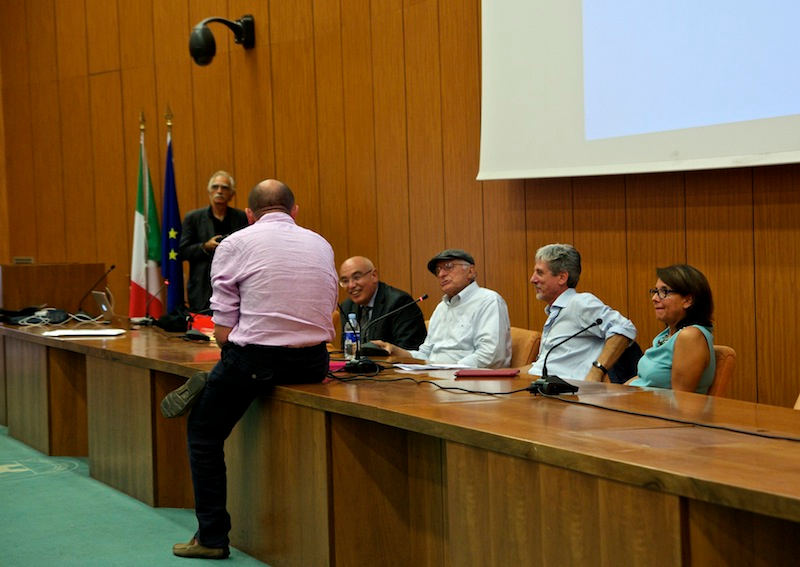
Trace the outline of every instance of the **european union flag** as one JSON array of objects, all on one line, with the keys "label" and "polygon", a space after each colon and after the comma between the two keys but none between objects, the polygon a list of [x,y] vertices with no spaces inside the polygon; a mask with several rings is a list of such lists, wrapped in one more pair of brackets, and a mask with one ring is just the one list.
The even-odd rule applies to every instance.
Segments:
[{"label": "european union flag", "polygon": [[170,313],[179,307],[184,306],[184,288],[182,263],[178,255],[178,251],[181,235],[181,218],[177,198],[173,164],[171,133],[167,134],[167,153],[162,214],[162,257],[161,268],[164,279],[168,281],[167,294],[166,313]]}]

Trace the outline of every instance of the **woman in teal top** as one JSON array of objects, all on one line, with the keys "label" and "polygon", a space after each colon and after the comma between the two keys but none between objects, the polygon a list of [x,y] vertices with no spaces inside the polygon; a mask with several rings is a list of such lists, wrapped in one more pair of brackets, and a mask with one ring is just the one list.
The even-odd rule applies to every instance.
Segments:
[{"label": "woman in teal top", "polygon": [[656,269],[658,279],[655,288],[650,290],[656,316],[667,328],[654,338],[652,347],[646,350],[638,364],[638,375],[627,383],[634,386],[656,387],[701,393],[706,393],[714,378],[716,363],[713,347],[713,298],[707,279],[700,271],[690,265],[681,264]]}]

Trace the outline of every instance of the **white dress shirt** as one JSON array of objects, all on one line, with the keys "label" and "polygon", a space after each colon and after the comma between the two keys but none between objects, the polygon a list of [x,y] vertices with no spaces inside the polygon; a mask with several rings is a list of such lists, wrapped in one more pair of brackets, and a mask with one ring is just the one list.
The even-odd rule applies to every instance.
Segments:
[{"label": "white dress shirt", "polygon": [[413,357],[436,363],[453,363],[472,368],[502,368],[510,366],[511,356],[510,322],[507,306],[502,297],[494,291],[481,287],[474,281],[451,299],[445,295],[430,319],[427,338],[417,351],[409,351]]}]

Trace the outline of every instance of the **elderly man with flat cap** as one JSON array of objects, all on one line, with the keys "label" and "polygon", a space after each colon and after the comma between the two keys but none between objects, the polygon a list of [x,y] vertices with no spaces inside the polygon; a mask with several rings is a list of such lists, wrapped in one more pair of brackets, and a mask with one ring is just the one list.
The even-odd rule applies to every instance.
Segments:
[{"label": "elderly man with flat cap", "polygon": [[502,368],[510,366],[511,354],[510,321],[506,303],[498,293],[478,285],[474,258],[464,250],[448,248],[428,261],[428,268],[437,278],[444,295],[430,319],[427,337],[419,349],[410,351],[382,341],[372,341],[394,355],[407,356],[432,362],[457,364],[472,368]]}]

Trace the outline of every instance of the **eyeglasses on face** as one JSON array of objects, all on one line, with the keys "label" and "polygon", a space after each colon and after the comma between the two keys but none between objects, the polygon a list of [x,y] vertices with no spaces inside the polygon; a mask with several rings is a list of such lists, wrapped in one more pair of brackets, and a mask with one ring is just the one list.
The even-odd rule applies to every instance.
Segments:
[{"label": "eyeglasses on face", "polygon": [[223,184],[212,184],[210,188],[210,191],[215,191],[221,189],[226,190],[230,190],[230,186]]},{"label": "eyeglasses on face", "polygon": [[665,287],[659,288],[653,288],[649,290],[649,296],[651,297],[654,295],[656,295],[662,300],[666,299],[669,295],[669,294],[678,293],[677,291],[669,289]]},{"label": "eyeglasses on face", "polygon": [[342,277],[339,281],[339,285],[343,288],[347,288],[351,282],[358,284],[362,279],[374,271],[374,268],[364,273],[358,272],[353,273],[350,277]]},{"label": "eyeglasses on face", "polygon": [[452,271],[455,266],[469,266],[470,264],[463,262],[448,262],[436,267],[434,272],[437,277],[441,272],[448,273]]}]

